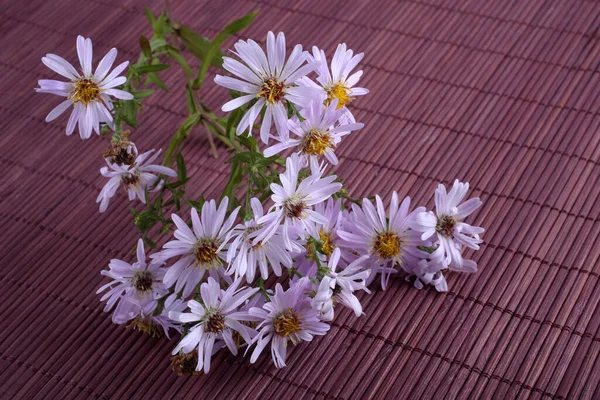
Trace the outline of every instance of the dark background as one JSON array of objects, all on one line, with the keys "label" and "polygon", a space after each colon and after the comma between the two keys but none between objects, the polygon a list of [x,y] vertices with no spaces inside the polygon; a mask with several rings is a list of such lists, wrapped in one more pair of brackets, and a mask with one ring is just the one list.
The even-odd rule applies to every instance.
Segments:
[{"label": "dark background", "polygon": [[[339,41],[365,53],[363,83],[372,93],[352,104],[356,117],[367,126],[344,141],[337,152],[341,162],[337,169],[356,197],[379,193],[388,201],[394,189],[430,207],[437,182],[449,184],[456,178],[472,182],[472,195],[482,197],[483,207],[468,220],[487,229],[481,251],[473,256],[481,270],[473,275],[448,274],[449,293],[414,289],[400,277],[392,280],[388,291],[361,297],[367,316],[357,319],[347,309],[338,313],[328,335],[290,350],[287,369],[276,370],[266,352],[255,365],[222,352],[214,358],[210,375],[180,378],[170,371],[169,354],[175,343],[148,337],[112,324],[95,293],[102,281],[99,273],[112,257],[125,258],[138,237],[122,190],[102,216],[94,200],[105,180],[99,174],[106,141],[95,136],[87,141],[65,135],[66,115],[47,125],[43,118],[61,99],[33,92],[38,78],[62,79],[41,64],[40,58],[51,51],[76,64],[75,39],[80,34],[93,38],[94,66],[112,45],[119,49],[118,62],[137,59],[139,34],[150,34],[141,2],[109,0],[2,1],[0,16],[0,163],[2,174],[0,182],[0,396],[7,398],[138,397],[258,398],[459,397],[597,398],[600,373],[599,249],[599,123],[600,3],[591,1],[428,0],[418,1],[173,1],[173,16],[212,38],[226,23],[253,10],[262,9],[255,23],[242,34],[263,43],[268,30],[284,30],[289,44],[320,45],[331,55]],[[150,98],[133,139],[140,149],[164,147],[186,113],[180,74],[165,73],[170,92]],[[195,130],[185,150],[193,193],[217,197],[228,179],[224,147],[218,160],[212,158],[203,132]],[[228,93],[210,82],[204,86],[205,98],[214,108],[222,105]],[[163,4],[155,0],[149,7],[158,12]]]}]

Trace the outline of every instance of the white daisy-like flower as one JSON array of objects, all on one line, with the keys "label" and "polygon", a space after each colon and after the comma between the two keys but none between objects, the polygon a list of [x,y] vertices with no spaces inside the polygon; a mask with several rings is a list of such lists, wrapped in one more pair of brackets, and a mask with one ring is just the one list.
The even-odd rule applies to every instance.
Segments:
[{"label": "white daisy-like flower", "polygon": [[359,254],[369,254],[370,258],[364,264],[372,269],[368,284],[377,272],[381,272],[381,285],[385,290],[390,274],[396,264],[406,269],[411,264],[417,264],[419,259],[426,258],[427,253],[416,247],[424,244],[419,232],[412,230],[417,214],[424,211],[425,207],[420,207],[409,213],[410,200],[408,196],[399,204],[398,195],[395,191],[392,196],[388,219],[381,198],[376,195],[376,209],[368,198],[363,199],[362,208],[353,203],[351,223],[346,223],[342,230],[338,230],[338,235],[344,240],[346,248]]},{"label": "white daisy-like flower", "polygon": [[77,36],[77,51],[82,72],[80,73],[67,61],[61,57],[54,54],[48,54],[41,59],[44,64],[55,72],[70,80],[69,82],[43,79],[38,81],[40,87],[36,88],[36,92],[52,94],[68,98],[50,112],[46,118],[47,123],[54,120],[71,106],[73,106],[73,110],[68,121],[66,129],[67,135],[71,135],[78,123],[81,139],[89,139],[93,130],[100,135],[100,124],[104,123],[114,130],[114,123],[111,111],[113,107],[111,97],[123,100],[133,100],[133,95],[125,91],[115,88],[126,82],[126,77],[118,75],[128,66],[128,61],[121,63],[110,73],[109,72],[117,56],[117,50],[113,47],[100,62],[93,73],[92,68],[92,40]]},{"label": "white daisy-like flower", "polygon": [[423,241],[435,236],[441,249],[445,253],[446,264],[450,269],[465,272],[477,272],[477,265],[474,261],[462,259],[461,250],[463,245],[475,250],[479,250],[479,244],[483,242],[478,235],[484,232],[484,228],[469,225],[462,221],[480,207],[481,201],[478,197],[470,199],[461,204],[469,189],[469,184],[455,180],[452,188],[448,194],[444,185],[440,184],[435,192],[435,213],[431,211],[419,213],[416,217],[415,229],[422,232]]},{"label": "white daisy-like flower", "polygon": [[328,105],[337,100],[336,107],[344,110],[344,114],[348,122],[356,122],[353,116],[346,106],[356,98],[354,97],[365,95],[369,93],[368,89],[356,86],[362,75],[362,70],[351,73],[364,56],[364,52],[354,55],[352,50],[348,49],[345,43],[338,45],[331,63],[331,71],[328,65],[324,51],[314,46],[311,59],[319,63],[315,71],[317,75],[316,79],[318,84],[305,77],[298,82],[302,86],[318,88],[323,91],[326,98],[325,103]]},{"label": "white daisy-like flower", "polygon": [[319,318],[324,321],[332,321],[334,316],[334,304],[333,299],[335,283],[333,282],[332,278],[328,276],[324,276],[318,284],[314,282],[315,293],[311,301],[311,307],[320,313]]},{"label": "white daisy-like flower", "polygon": [[301,237],[305,231],[316,239],[320,238],[314,223],[327,224],[327,218],[313,210],[313,206],[326,200],[343,187],[341,183],[335,182],[336,176],[332,175],[322,178],[320,173],[314,173],[303,179],[298,185],[298,177],[303,163],[296,153],[286,159],[286,171],[280,175],[281,185],[273,183],[269,186],[274,194],[270,197],[274,203],[272,210],[257,221],[264,226],[252,243],[257,244],[261,241],[268,240],[277,230],[283,222],[283,235],[287,250],[294,251],[295,247],[292,242],[292,231],[298,231]]},{"label": "white daisy-like flower", "polygon": [[321,224],[317,226],[319,235],[319,239],[321,243],[321,249],[326,257],[330,257],[333,252],[336,248],[339,248],[343,259],[348,261],[350,258],[344,248],[340,248],[338,243],[340,239],[337,231],[342,228],[344,222],[344,218],[348,213],[343,208],[342,199],[334,199],[330,197],[327,201],[316,204],[314,208],[317,213],[324,216],[327,221],[325,224]]},{"label": "white daisy-like flower", "polygon": [[419,261],[417,265],[410,265],[406,271],[409,275],[406,277],[406,281],[412,281],[414,287],[420,290],[426,285],[434,286],[438,292],[447,292],[448,288],[446,280],[442,272],[447,269],[443,248],[438,246],[431,254],[428,254],[427,258]]},{"label": "white daisy-like flower", "polygon": [[160,297],[166,293],[166,287],[162,282],[166,269],[162,267],[162,263],[154,261],[146,264],[146,258],[143,239],[139,238],[137,246],[137,262],[130,264],[124,261],[117,259],[112,259],[109,264],[109,270],[105,270],[101,271],[101,275],[109,277],[112,281],[102,286],[96,293],[99,294],[110,288],[102,297],[101,301],[107,301],[104,311],[109,312],[117,302],[125,296],[129,296],[138,300],[147,299],[153,300]]},{"label": "white daisy-like flower", "polygon": [[324,335],[329,329],[329,325],[321,321],[319,317],[319,312],[312,308],[310,299],[306,295],[306,282],[299,282],[285,291],[279,283],[275,286],[275,294],[270,297],[271,301],[264,304],[262,308],[254,307],[249,310],[250,315],[254,317],[259,323],[257,327],[258,333],[252,341],[256,345],[249,362],[254,363],[267,345],[271,342],[271,352],[273,360],[277,368],[281,368],[285,366],[288,342],[296,344],[302,341],[311,341],[315,335]]},{"label": "white daisy-like flower", "polygon": [[150,319],[153,324],[160,326],[163,330],[166,337],[170,340],[169,330],[173,329],[180,333],[181,333],[181,326],[179,322],[172,319],[168,316],[172,312],[183,312],[187,307],[187,302],[178,297],[176,293],[173,293],[165,299],[162,310],[160,314],[151,316]]},{"label": "white daisy-like flower", "polygon": [[159,336],[163,334],[170,340],[170,328],[181,333],[181,327],[179,323],[173,320],[168,317],[169,312],[176,311],[180,312],[187,308],[187,303],[178,298],[176,294],[172,294],[164,300],[162,310],[159,315],[155,313],[158,306],[159,299],[146,297],[141,299],[139,297],[127,296],[123,297],[113,314],[113,322],[121,325],[126,323],[130,326],[153,336]]},{"label": "white daisy-like flower", "polygon": [[286,53],[285,36],[281,32],[276,36],[270,31],[267,38],[267,56],[256,42],[252,40],[245,41],[241,40],[234,45],[235,53],[244,63],[228,57],[223,57],[223,68],[241,79],[217,75],[214,80],[218,85],[243,93],[243,95],[230,101],[223,105],[222,110],[228,112],[238,108],[257,98],[256,104],[252,105],[238,125],[236,133],[239,135],[248,130],[250,134],[252,127],[264,106],[265,110],[259,135],[264,143],[268,143],[272,123],[275,123],[276,129],[283,141],[287,141],[288,135],[287,101],[299,107],[304,107],[316,96],[320,96],[320,92],[314,88],[298,86],[294,83],[312,71],[319,65],[319,61],[312,61],[305,65],[309,53],[302,50],[302,45],[296,45],[286,62]]},{"label": "white daisy-like flower", "polygon": [[339,248],[336,248],[331,256],[327,266],[329,269],[328,275],[331,279],[330,285],[334,292],[333,298],[341,304],[353,310],[357,317],[363,314],[361,303],[354,293],[360,290],[370,293],[366,285],[368,279],[371,271],[364,268],[369,256],[367,255],[360,257],[342,269],[337,268],[340,261],[341,252]]},{"label": "white daisy-like flower", "polygon": [[173,350],[173,355],[177,354],[180,350],[187,354],[197,349],[198,353],[198,363],[196,367],[197,371],[204,370],[204,374],[210,371],[210,363],[216,341],[223,341],[233,355],[237,355],[238,348],[233,337],[235,331],[248,343],[252,342],[252,337],[255,331],[246,324],[249,316],[248,312],[238,310],[245,302],[259,290],[258,288],[239,287],[241,279],[234,281],[225,291],[221,289],[219,283],[210,276],[207,282],[203,283],[200,288],[202,303],[192,299],[188,303],[191,312],[172,312],[168,314],[170,318],[181,323],[196,323],[187,334]]},{"label": "white daisy-like flower", "polygon": [[325,321],[329,321],[333,320],[334,314],[333,306],[337,302],[353,310],[357,317],[363,314],[361,303],[353,292],[360,290],[370,293],[366,282],[371,272],[363,267],[368,259],[368,254],[357,259],[342,269],[338,268],[340,261],[341,250],[337,247],[333,252],[326,266],[322,267],[327,269],[327,273],[315,287],[315,294],[311,302],[312,307],[321,313],[321,319]]},{"label": "white daisy-like flower", "polygon": [[[256,244],[252,242],[259,232],[261,225],[256,221],[263,217],[263,210],[262,205],[256,197],[250,200],[253,218],[235,227],[231,236],[233,239],[229,246],[227,254],[227,261],[229,266],[226,272],[230,274],[235,272],[235,277],[245,276],[247,282],[253,282],[258,267],[261,276],[265,281],[269,276],[269,265],[276,276],[281,276],[282,272],[282,266],[288,268],[292,267],[292,258],[290,252],[286,249],[282,233],[279,228],[271,237]],[[293,247],[301,247],[292,238]]]},{"label": "white daisy-like flower", "polygon": [[136,328],[148,333],[153,334],[157,333],[148,319],[152,316],[158,305],[158,301],[156,298],[146,297],[141,299],[134,296],[126,295],[121,298],[112,314],[112,319],[113,323],[121,325],[126,324],[130,324]]},{"label": "white daisy-like flower", "polygon": [[177,214],[172,214],[171,217],[177,228],[174,233],[175,239],[166,243],[161,251],[150,256],[165,261],[175,257],[181,258],[168,268],[163,281],[167,287],[175,286],[175,292],[183,291],[182,297],[189,296],[202,279],[207,271],[213,279],[218,281],[220,275],[227,281],[231,281],[225,273],[223,262],[228,254],[224,244],[229,240],[233,225],[239,210],[238,206],[226,220],[225,218],[229,201],[228,197],[224,197],[217,210],[215,199],[204,203],[200,217],[193,207],[191,211],[193,231]]},{"label": "white daisy-like flower", "polygon": [[[133,157],[137,152],[134,147],[129,147],[128,153],[131,150],[131,157],[127,158],[107,157],[105,160],[108,165],[100,170],[101,174],[109,179],[98,196],[96,202],[100,204],[100,213],[105,212],[108,207],[110,199],[114,196],[121,183],[127,191],[130,202],[137,196],[142,203],[146,203],[145,193],[146,189],[153,191],[161,190],[161,182],[156,174],[160,174],[172,177],[178,176],[176,172],[170,168],[160,165],[152,164],[160,154],[160,150],[153,154],[156,150],[151,150],[137,156]],[[133,164],[128,164],[122,160],[133,160]]]},{"label": "white daisy-like flower", "polygon": [[345,109],[338,109],[337,104],[338,100],[336,98],[330,105],[326,106],[321,102],[317,101],[312,102],[300,112],[304,119],[302,122],[294,119],[289,119],[289,127],[291,131],[296,137],[286,141],[281,138],[276,139],[280,142],[265,149],[264,152],[265,157],[270,157],[281,152],[286,149],[292,148],[296,149],[302,158],[309,158],[317,160],[324,156],[332,165],[338,165],[338,159],[334,152],[342,137],[349,134],[353,131],[363,128],[365,124],[359,123],[341,123],[335,126],[336,123],[344,113]]},{"label": "white daisy-like flower", "polygon": [[[356,257],[348,252],[345,248],[340,248],[338,244],[340,240],[337,234],[337,230],[341,227],[344,216],[348,212],[342,211],[342,204],[341,199],[337,199],[329,198],[326,202],[322,202],[315,205],[314,211],[326,218],[327,223],[317,225],[318,234],[318,238],[320,245],[320,252],[316,252],[320,262],[326,262],[336,248],[341,250],[343,261],[354,260]],[[313,244],[307,240],[301,252],[293,254],[294,261],[294,266],[303,276],[316,277],[317,271],[317,266],[314,259],[315,251]]]}]

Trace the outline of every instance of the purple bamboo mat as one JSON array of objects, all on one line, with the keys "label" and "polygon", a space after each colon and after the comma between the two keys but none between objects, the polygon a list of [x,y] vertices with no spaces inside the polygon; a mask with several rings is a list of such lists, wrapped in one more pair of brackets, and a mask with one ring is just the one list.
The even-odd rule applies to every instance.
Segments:
[{"label": "purple bamboo mat", "polygon": [[[486,228],[482,250],[473,256],[481,268],[476,275],[448,275],[450,292],[416,291],[400,278],[392,280],[389,290],[362,297],[367,316],[357,319],[347,311],[338,312],[329,335],[292,349],[286,370],[275,370],[267,353],[254,365],[223,352],[214,358],[210,375],[180,378],[170,371],[169,354],[175,343],[148,337],[112,324],[94,293],[102,281],[99,273],[112,257],[124,258],[137,238],[123,193],[112,201],[108,212],[101,216],[94,201],[104,181],[99,174],[105,141],[95,137],[87,141],[64,136],[65,117],[47,125],[43,119],[60,99],[33,93],[38,78],[55,78],[39,59],[50,51],[75,62],[75,37],[80,34],[93,38],[96,62],[113,45],[119,49],[118,61],[136,59],[139,33],[150,34],[140,3],[111,0],[4,1],[0,11],[0,124],[1,128],[0,235],[0,398],[172,398],[491,398],[599,398],[600,364],[599,203],[600,2],[590,1],[425,0],[391,1],[172,1],[174,16],[210,38],[230,20],[261,8],[257,22],[242,35],[263,41],[269,29],[285,31],[289,44],[318,45],[331,52],[340,41],[364,53],[364,84],[372,93],[352,104],[365,128],[342,143],[337,171],[349,184],[355,197],[380,193],[387,202],[394,190],[430,207],[437,182],[451,183],[455,177],[472,182],[472,193],[485,202],[471,220]],[[180,75],[169,76],[170,93],[150,98],[141,126],[132,137],[140,148],[164,147],[185,114]],[[225,148],[215,161],[203,133],[195,130],[185,150],[193,193],[218,197],[227,179]],[[203,87],[208,103],[218,108],[227,94],[210,82]],[[159,12],[162,3],[155,1],[150,8]]]}]

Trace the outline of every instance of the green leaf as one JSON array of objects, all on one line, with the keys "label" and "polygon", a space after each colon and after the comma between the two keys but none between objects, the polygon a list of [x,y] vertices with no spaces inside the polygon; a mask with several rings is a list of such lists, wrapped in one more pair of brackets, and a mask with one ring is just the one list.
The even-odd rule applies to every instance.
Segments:
[{"label": "green leaf", "polygon": [[178,62],[186,75],[190,80],[193,75],[193,72],[191,68],[186,60],[177,49],[172,46],[167,46],[167,54],[173,59]]},{"label": "green leaf", "polygon": [[143,35],[141,35],[139,41],[139,42],[142,52],[146,58],[152,58],[152,52],[151,48],[150,43],[147,38]]},{"label": "green leaf", "polygon": [[157,51],[168,45],[167,40],[163,37],[153,37],[150,41],[150,46],[153,51]]},{"label": "green leaf", "polygon": [[189,114],[194,114],[198,112],[196,104],[193,93],[189,84],[186,84],[186,99],[188,111]]},{"label": "green leaf", "polygon": [[147,8],[145,8],[144,11],[147,18],[154,30],[155,23],[156,25],[156,20],[152,12],[152,11]]},{"label": "green leaf", "polygon": [[143,239],[146,244],[152,249],[155,249],[157,247],[156,243],[149,238],[144,236]]},{"label": "green leaf", "polygon": [[164,160],[163,165],[170,166],[171,158],[181,142],[187,138],[191,129],[196,125],[197,125],[200,119],[200,114],[196,113],[191,115],[187,117],[173,137],[166,151]]},{"label": "green leaf", "polygon": [[229,181],[227,183],[225,188],[223,192],[223,197],[227,196],[230,200],[230,207],[233,203],[232,201],[235,197],[235,191],[242,180],[244,176],[243,172],[243,168],[238,159],[233,159],[231,167],[231,173]]},{"label": "green leaf", "polygon": [[187,177],[186,165],[183,156],[180,151],[177,156],[176,161],[177,165],[177,169],[178,179],[182,181],[185,181]]},{"label": "green leaf", "polygon": [[148,80],[155,84],[160,88],[165,91],[168,91],[168,89],[166,85],[164,83],[158,76],[157,74],[153,73],[149,73],[147,76]]},{"label": "green leaf", "polygon": [[123,104],[123,111],[122,115],[124,120],[129,126],[133,127],[137,127],[136,114],[136,102],[134,101],[124,101]]},{"label": "green leaf", "polygon": [[209,67],[217,53],[222,43],[229,37],[247,27],[255,18],[259,11],[254,11],[241,18],[234,21],[225,27],[217,36],[213,41],[203,61],[197,77],[194,82],[193,88],[196,90],[200,88],[206,76]]},{"label": "green leaf", "polygon": [[134,67],[138,74],[144,74],[153,73],[165,70],[170,67],[170,64],[151,64],[153,65],[148,65],[136,66]]},{"label": "green leaf", "polygon": [[135,217],[134,222],[140,232],[143,233],[148,231],[155,225],[159,218],[155,215],[153,210],[149,209],[139,214]]},{"label": "green leaf", "polygon": [[198,211],[200,211],[205,201],[203,196],[197,201],[189,199],[183,198],[184,202],[186,202],[189,206],[194,208]]},{"label": "green leaf", "polygon": [[134,97],[134,99],[142,99],[147,97],[153,94],[154,92],[154,90],[150,89],[147,89],[143,90],[135,92],[132,93]]},{"label": "green leaf", "polygon": [[[184,45],[195,57],[202,61],[205,60],[212,43],[208,38],[200,36],[190,28],[186,26],[182,26],[174,32],[181,38]],[[220,67],[222,64],[222,60],[223,54],[221,50],[217,49],[213,58],[210,62],[211,66]]]},{"label": "green leaf", "polygon": [[166,183],[164,187],[170,190],[175,189],[184,185],[190,180],[190,177],[188,177],[182,180],[179,180],[175,182]]},{"label": "green leaf", "polygon": [[167,17],[165,13],[161,13],[157,21],[154,25],[155,36],[160,37],[164,35],[165,33],[165,27],[169,26],[168,25],[168,22]]}]

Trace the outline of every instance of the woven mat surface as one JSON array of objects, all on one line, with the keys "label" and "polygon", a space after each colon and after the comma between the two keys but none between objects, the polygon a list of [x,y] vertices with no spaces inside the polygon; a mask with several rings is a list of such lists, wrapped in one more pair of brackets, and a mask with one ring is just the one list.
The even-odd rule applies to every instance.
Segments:
[{"label": "woven mat surface", "polygon": [[[38,78],[56,78],[39,60],[48,51],[76,62],[75,40],[78,33],[93,38],[96,62],[113,45],[119,49],[118,60],[136,59],[139,33],[151,34],[139,2],[110,0],[4,1],[0,11],[0,165],[3,173],[0,188],[0,397],[5,398],[288,398],[600,398],[599,220],[600,88],[600,2],[544,0],[275,1],[172,1],[173,15],[211,38],[231,19],[261,8],[257,22],[239,36],[264,41],[268,30],[284,30],[289,43],[316,44],[330,52],[343,40],[354,50],[366,52],[363,83],[372,93],[352,104],[357,116],[367,127],[341,143],[338,171],[358,197],[379,193],[388,201],[394,189],[431,208],[434,189],[439,182],[449,184],[456,178],[471,182],[473,195],[482,197],[483,206],[470,220],[487,228],[483,249],[473,256],[481,268],[475,275],[448,274],[449,292],[417,291],[400,278],[393,279],[389,289],[361,297],[367,315],[358,319],[346,311],[338,312],[329,334],[291,350],[287,369],[276,370],[266,353],[255,365],[222,352],[214,359],[210,375],[180,378],[170,371],[169,355],[174,343],[113,325],[94,292],[103,282],[99,273],[112,257],[125,258],[138,237],[123,194],[113,200],[108,213],[100,215],[94,201],[104,181],[99,172],[106,141],[95,137],[87,141],[64,135],[65,117],[47,125],[43,119],[60,99],[33,93]],[[134,140],[141,148],[164,147],[186,113],[180,75],[168,75],[169,94],[150,98]],[[215,161],[203,133],[197,132],[185,148],[192,193],[218,197],[227,178],[224,147]],[[219,107],[228,93],[212,83],[203,87],[208,104]],[[149,7],[158,13],[163,5],[156,1]]]}]

